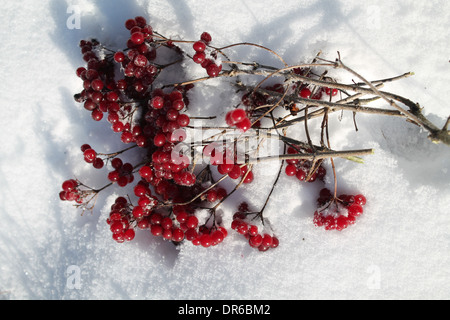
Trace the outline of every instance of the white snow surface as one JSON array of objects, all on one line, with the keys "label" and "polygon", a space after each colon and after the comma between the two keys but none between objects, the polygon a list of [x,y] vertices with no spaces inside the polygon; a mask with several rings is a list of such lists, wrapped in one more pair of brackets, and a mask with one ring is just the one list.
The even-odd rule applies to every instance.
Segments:
[{"label": "white snow surface", "polygon": [[[325,231],[312,223],[320,183],[304,185],[282,176],[265,212],[280,240],[279,248],[262,253],[250,248],[233,230],[221,245],[206,249],[187,243],[178,248],[141,230],[133,242],[115,244],[105,222],[111,202],[122,190],[116,188],[107,196],[100,197],[93,213],[81,214],[73,205],[59,201],[58,193],[64,180],[75,176],[101,186],[105,181],[105,169],[96,172],[83,162],[78,148],[85,142],[106,153],[121,147],[106,122],[94,123],[87,112],[73,100],[73,94],[80,91],[81,83],[74,70],[84,64],[78,48],[79,40],[93,37],[113,48],[123,48],[128,34],[123,26],[124,20],[140,15],[147,17],[154,29],[175,39],[196,40],[204,30],[210,32],[217,47],[240,42],[253,42],[275,50],[291,65],[311,60],[320,49],[324,57],[334,60],[339,50],[343,61],[369,79],[380,79],[412,71],[416,76],[386,85],[385,90],[400,94],[420,103],[426,116],[438,126],[443,126],[450,111],[450,69],[449,58],[450,2],[443,0],[416,1],[296,0],[271,1],[227,0],[208,1],[164,0],[60,0],[38,1],[2,1],[0,63],[4,78],[0,95],[2,115],[0,119],[1,150],[0,160],[0,299],[450,299],[450,147],[431,143],[418,127],[397,118],[357,115],[359,132],[355,132],[351,115],[345,113],[341,122],[333,122],[331,128],[333,149],[375,148],[375,154],[365,157],[365,164],[336,160],[339,189],[344,193],[364,193],[368,200],[365,211],[356,224],[341,232]],[[275,175],[276,163],[255,169],[255,183],[240,190],[234,201],[245,198],[255,208],[265,199]],[[194,112],[204,114],[217,111],[223,97],[220,93],[229,90],[223,81],[214,80],[194,90],[193,104],[200,101]],[[243,47],[229,51],[237,59],[283,66],[265,50]],[[229,223],[237,203],[230,201],[223,207],[225,223]],[[80,15],[80,29],[69,29],[66,22],[74,12]],[[80,287],[71,286],[73,270],[79,271]],[[191,64],[185,67],[193,75],[203,75],[202,70]],[[332,187],[331,169],[328,163],[327,186]]]}]

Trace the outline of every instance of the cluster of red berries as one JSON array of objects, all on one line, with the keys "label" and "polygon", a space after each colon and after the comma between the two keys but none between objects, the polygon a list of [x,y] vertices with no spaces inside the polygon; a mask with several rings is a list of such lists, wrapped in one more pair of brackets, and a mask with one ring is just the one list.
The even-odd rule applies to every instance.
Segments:
[{"label": "cluster of red berries", "polygon": [[206,248],[211,246],[215,246],[223,242],[228,235],[227,230],[223,226],[211,228],[205,227],[207,226],[203,226],[199,228],[196,237],[194,232],[191,233],[187,239],[191,241],[193,245],[197,246],[201,246]]},{"label": "cluster of red berries", "polygon": [[59,193],[60,200],[65,201],[74,201],[77,203],[81,203],[82,201],[82,197],[78,189],[79,183],[74,179],[68,179],[62,183],[62,189]]},{"label": "cluster of red berries", "polygon": [[[175,206],[173,209],[173,213],[175,218],[173,223],[178,225],[178,228],[183,232],[184,238],[188,241],[192,242],[193,245],[198,246],[200,245],[206,248],[207,247],[214,246],[222,242],[228,234],[227,230],[223,226],[219,226],[215,224],[213,226],[207,227],[206,224],[202,225],[199,225],[199,220],[195,215],[191,207],[187,206]],[[159,229],[155,227],[157,230]]]},{"label": "cluster of red berries", "polygon": [[185,108],[189,101],[186,95],[192,86],[174,89],[174,90],[166,94],[161,89],[155,89],[152,93],[152,97],[149,101],[150,110],[145,114],[144,118],[146,122],[152,129],[152,148],[148,149],[151,151],[151,161],[145,165],[151,164],[153,171],[152,179],[147,181],[153,184],[156,188],[160,182],[164,180],[170,185],[187,186],[193,186],[196,181],[196,176],[188,169],[191,162],[189,157],[177,151],[177,145],[186,139],[185,127],[189,124],[190,120],[189,116],[180,112]]},{"label": "cluster of red berries", "polygon": [[356,220],[363,212],[363,207],[366,203],[366,199],[364,195],[360,194],[354,195],[349,195],[343,194],[334,199],[329,189],[323,188],[320,192],[317,202],[320,207],[314,214],[314,224],[319,227],[323,227],[327,230],[336,230],[341,231],[354,224]]},{"label": "cluster of red berries", "polygon": [[234,109],[236,110],[229,111],[226,115],[226,121],[227,125],[232,126],[236,126],[236,128],[244,132],[245,132],[251,128],[252,124],[250,120],[247,116],[247,114],[245,110],[241,109]]},{"label": "cluster of red berries", "polygon": [[[152,235],[177,244],[187,240],[196,246],[211,247],[223,242],[229,233],[215,214],[215,203],[219,204],[229,195],[224,188],[217,186],[212,187],[213,179],[208,167],[209,176],[196,174],[190,158],[179,148],[186,139],[191,119],[187,113],[189,104],[188,92],[193,88],[193,84],[157,87],[155,81],[165,68],[177,63],[163,65],[156,62],[162,50],[165,54],[163,61],[180,61],[180,57],[192,57],[171,41],[154,31],[143,17],[139,16],[125,21],[125,27],[129,32],[126,48],[119,51],[113,51],[104,47],[95,39],[80,41],[79,45],[86,65],[77,69],[76,74],[82,81],[83,90],[73,97],[88,110],[95,121],[106,120],[123,143],[132,145],[117,153],[107,154],[98,153],[88,144],[81,145],[84,161],[97,169],[108,167],[107,177],[110,183],[100,190],[91,189],[75,179],[64,180],[59,196],[62,201],[74,201],[78,205],[85,205],[95,197],[98,192],[113,184],[122,187],[133,184],[133,196],[137,197],[137,201],[121,196],[117,197],[106,220],[114,240],[120,243],[133,240],[138,229],[147,231]],[[328,189],[324,188],[321,192],[318,201],[320,208],[314,213],[314,223],[328,230],[343,230],[362,214],[366,199],[363,195],[333,197]],[[241,106],[226,114],[225,120],[228,125],[246,133],[251,127],[260,128],[260,121],[252,122],[267,115],[264,107],[279,103],[279,97],[287,89],[281,84],[274,84],[259,92],[249,91],[242,96]],[[247,204],[243,203],[233,218],[231,228],[246,239],[251,247],[263,251],[278,247],[279,241],[265,222],[261,212],[249,212]],[[242,183],[251,183],[254,178],[251,165],[239,162],[236,155],[224,146],[217,147],[212,144],[204,147],[203,156],[222,175],[227,175],[232,179],[242,179]],[[210,45],[212,39],[209,33],[203,32],[198,41],[191,42],[195,53],[191,60],[202,66],[210,78],[219,76],[223,68],[216,49]],[[287,161],[285,173],[302,181],[311,182],[324,179],[326,171],[322,164],[304,160],[292,159]],[[302,98],[321,99],[323,93],[334,97],[339,90],[308,85],[299,81],[289,88]],[[144,158],[139,164],[125,163],[117,155],[134,147],[139,146]],[[287,150],[288,154],[301,154],[309,151],[299,146],[290,146]],[[197,213],[199,209],[210,211],[211,217],[202,224]],[[313,76],[310,69],[294,69],[293,73],[305,76]],[[295,104],[285,100],[284,106],[295,112]],[[262,227],[251,221],[258,218],[262,221]],[[178,56],[174,60],[171,54]]]},{"label": "cluster of red berries", "polygon": [[134,225],[134,221],[131,217],[130,211],[130,205],[125,197],[120,196],[116,198],[115,203],[111,207],[111,208],[107,222],[110,228],[112,234],[112,238],[119,243],[122,243],[126,241],[130,241],[134,239],[135,235]]},{"label": "cluster of red berries", "polygon": [[253,172],[249,166],[245,164],[237,164],[237,155],[232,152],[226,149],[224,145],[218,144],[213,143],[206,146],[203,150],[203,155],[204,159],[207,159],[212,166],[217,166],[217,171],[222,175],[228,174],[228,178],[229,177],[234,180],[241,178],[243,179],[243,183],[251,183],[254,179]]},{"label": "cluster of red berries", "polygon": [[134,169],[132,164],[128,162],[124,163],[120,158],[116,157],[111,160],[111,165],[114,170],[110,171],[107,176],[110,181],[117,184],[118,186],[122,187],[126,186],[134,181],[133,169]]},{"label": "cluster of red berries", "polygon": [[[104,114],[108,114],[106,118],[114,132],[121,133],[121,141],[128,144],[134,142],[140,147],[147,147],[148,139],[142,127],[138,124],[131,121],[132,116],[136,109],[133,99],[141,98],[147,95],[147,88],[153,82],[158,70],[156,66],[148,62],[156,53],[152,54],[147,41],[152,41],[145,32],[151,32],[151,27],[146,28],[141,28],[148,31],[136,31],[132,35],[145,33],[145,41],[137,47],[137,43],[133,42],[133,37],[128,41],[127,56],[122,52],[116,52],[113,56],[101,54],[102,46],[95,40],[88,41],[84,40],[80,41],[81,50],[84,54],[84,60],[88,61],[87,68],[81,67],[77,69],[77,74],[83,81],[83,90],[74,96],[75,100],[83,104],[85,109],[91,111],[92,118],[96,121],[100,121],[104,118]],[[115,67],[116,63],[120,63],[126,77],[116,81]],[[137,19],[142,25],[142,19]],[[144,47],[148,49],[145,53]],[[141,27],[135,26],[134,29]]]},{"label": "cluster of red berries", "polygon": [[226,196],[227,195],[227,191],[224,188],[220,187],[216,187],[211,189],[206,193],[206,200],[211,203],[215,203],[215,202],[223,200]]},{"label": "cluster of red berries", "polygon": [[217,57],[215,52],[207,53],[206,51],[207,47],[212,40],[211,35],[207,32],[203,32],[200,37],[200,40],[193,43],[193,48],[195,51],[193,58],[194,62],[201,65],[206,71],[209,77],[217,77],[222,69],[222,64],[217,64]]},{"label": "cluster of red berries", "polygon": [[[288,176],[295,176],[298,180],[302,181],[313,182],[318,179],[323,180],[326,174],[326,170],[321,163],[317,168],[314,168],[314,172],[310,173],[312,169],[313,162],[309,160],[291,159],[286,160],[287,164],[285,170],[285,174]],[[287,152],[289,154],[299,154],[305,151],[302,147],[294,146],[296,147],[288,147]],[[307,178],[309,174],[309,178]]]},{"label": "cluster of red berries", "polygon": [[148,230],[154,236],[161,237],[165,240],[171,241],[177,244],[185,240],[192,242],[196,246],[200,245],[204,247],[214,246],[222,242],[228,234],[227,230],[221,226],[216,226],[208,228],[204,225],[200,226],[198,219],[190,206],[174,206],[171,214],[156,210],[158,199],[151,195],[150,189],[140,182],[134,189],[135,195],[139,197],[138,205],[134,206],[129,203],[126,198],[121,196],[117,198],[112,206],[107,222],[110,227],[113,239],[120,243],[133,240],[135,235],[135,229]]},{"label": "cluster of red berries", "polygon": [[239,234],[244,236],[248,241],[250,247],[257,249],[260,251],[266,251],[271,248],[275,248],[279,246],[279,241],[277,237],[268,233],[263,232],[261,233],[257,225],[249,223],[247,218],[247,214],[242,212],[238,212],[234,214],[232,223],[230,227]]},{"label": "cluster of red berries", "polygon": [[95,150],[88,144],[83,144],[81,147],[81,151],[82,151],[85,162],[88,163],[92,164],[94,168],[99,169],[103,168],[104,164],[104,160],[98,156]]}]

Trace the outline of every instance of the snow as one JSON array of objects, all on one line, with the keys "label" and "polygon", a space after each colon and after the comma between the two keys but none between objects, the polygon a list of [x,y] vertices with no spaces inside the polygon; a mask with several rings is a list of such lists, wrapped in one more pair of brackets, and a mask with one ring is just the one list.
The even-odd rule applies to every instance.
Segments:
[{"label": "snow", "polygon": [[[61,182],[74,175],[87,178],[90,183],[101,185],[104,177],[80,162],[79,146],[87,142],[105,151],[117,150],[121,143],[104,139],[112,133],[108,126],[94,123],[71,97],[82,87],[74,71],[83,64],[77,44],[81,38],[95,37],[114,48],[123,47],[127,36],[122,23],[128,18],[140,15],[147,16],[154,29],[175,39],[197,39],[204,30],[210,32],[216,45],[251,42],[276,50],[290,65],[308,61],[321,49],[326,58],[334,59],[338,50],[343,61],[369,79],[383,78],[413,71],[416,76],[388,85],[385,89],[420,102],[426,116],[438,126],[443,126],[450,112],[449,59],[450,2],[442,0],[420,2],[407,0],[391,1],[354,1],[304,0],[267,1],[231,0],[224,1],[100,0],[51,0],[43,2],[25,0],[2,2],[0,63],[4,77],[0,94],[3,115],[0,119],[1,150],[0,163],[0,299],[450,299],[450,147],[431,143],[420,129],[402,120],[368,115],[357,115],[358,133],[353,130],[351,116],[345,114],[342,121],[332,124],[333,148],[340,150],[358,148],[375,148],[375,154],[366,157],[363,165],[336,159],[339,189],[343,192],[363,192],[368,200],[364,213],[355,225],[341,232],[331,232],[313,227],[312,218],[320,184],[300,185],[283,176],[265,212],[280,239],[280,248],[263,253],[252,249],[233,231],[221,246],[205,249],[186,244],[179,248],[139,231],[134,242],[119,245],[112,241],[105,220],[114,195],[100,197],[93,214],[80,212],[58,199]],[[256,184],[245,187],[234,199],[249,199],[250,206],[256,206],[269,192],[276,165],[255,169]],[[197,112],[206,112],[220,99],[220,81],[214,80],[194,94],[203,104]],[[265,51],[252,47],[240,47],[229,51],[239,59],[274,64],[281,63]],[[225,223],[230,223],[234,204],[228,203],[222,208]],[[73,13],[80,16],[80,28],[70,29],[67,23]],[[331,186],[333,178],[329,175],[326,182]],[[74,275],[82,282],[72,282]]]}]

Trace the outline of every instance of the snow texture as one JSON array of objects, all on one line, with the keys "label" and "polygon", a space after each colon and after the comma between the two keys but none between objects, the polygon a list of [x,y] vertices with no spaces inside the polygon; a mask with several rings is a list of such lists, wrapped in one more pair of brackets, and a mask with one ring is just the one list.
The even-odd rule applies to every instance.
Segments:
[{"label": "snow texture", "polygon": [[[343,61],[369,79],[385,78],[412,71],[416,76],[387,85],[386,89],[420,102],[426,115],[440,127],[450,113],[449,60],[450,1],[441,0],[358,1],[306,0],[261,1],[239,0],[196,1],[176,0],[60,0],[38,1],[25,0],[2,2],[0,63],[4,78],[0,98],[3,115],[0,119],[1,152],[0,157],[0,299],[450,299],[450,147],[431,143],[419,128],[402,120],[378,116],[358,115],[358,132],[354,132],[352,116],[348,114],[331,126],[333,148],[340,150],[356,148],[375,148],[375,154],[365,157],[365,165],[336,159],[339,189],[343,192],[366,194],[368,202],[357,224],[341,232],[330,232],[313,226],[312,219],[320,184],[303,185],[290,181],[284,174],[265,212],[280,239],[280,248],[263,253],[252,249],[233,231],[221,246],[206,249],[186,244],[177,249],[170,243],[155,238],[146,232],[138,232],[134,241],[120,245],[112,240],[105,220],[118,189],[112,195],[100,197],[94,212],[83,215],[69,204],[58,200],[62,181],[74,176],[87,178],[89,183],[100,186],[104,181],[104,171],[94,171],[83,163],[78,147],[87,142],[105,152],[118,150],[121,142],[111,139],[111,130],[105,122],[97,123],[73,99],[73,94],[80,91],[81,83],[74,73],[77,67],[84,65],[78,47],[79,39],[94,37],[114,48],[123,48],[127,38],[123,24],[126,19],[140,15],[147,16],[154,29],[175,39],[198,39],[203,30],[210,32],[217,46],[241,42],[252,42],[274,49],[291,65],[311,60],[320,49],[327,58],[334,59],[338,50]],[[245,187],[235,199],[248,198],[251,205],[258,205],[270,189],[276,166],[268,164],[266,168],[254,170],[257,183]],[[196,91],[193,101],[197,113],[211,112],[228,94],[221,82],[214,80]],[[272,55],[253,47],[241,47],[230,52],[238,59],[273,64],[279,63]],[[225,223],[230,223],[235,203],[223,206]],[[79,28],[71,29],[68,23],[73,14],[79,14]],[[203,75],[202,71],[191,65],[189,72]],[[327,183],[332,187],[332,177],[328,169]]]}]

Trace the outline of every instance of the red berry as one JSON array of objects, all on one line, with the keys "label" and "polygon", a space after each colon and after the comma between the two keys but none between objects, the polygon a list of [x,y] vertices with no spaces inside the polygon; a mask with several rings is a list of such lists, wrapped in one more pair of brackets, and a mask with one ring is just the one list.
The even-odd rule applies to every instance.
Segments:
[{"label": "red berry", "polygon": [[163,231],[163,229],[160,225],[154,224],[152,226],[151,224],[150,230],[152,234],[152,235],[157,236],[158,236],[162,235]]},{"label": "red berry", "polygon": [[93,167],[97,169],[99,169],[103,168],[104,164],[104,161],[100,158],[97,157],[93,162]]},{"label": "red berry", "polygon": [[207,234],[202,234],[199,240],[201,245],[206,248],[211,246],[212,244],[212,239],[211,235]]},{"label": "red berry", "polygon": [[133,140],[133,136],[131,132],[126,131],[121,134],[121,141],[126,144],[131,143]]},{"label": "red berry", "polygon": [[243,221],[238,221],[238,223],[235,229],[237,232],[243,235],[246,235],[248,233],[249,227],[247,223]]},{"label": "red berry", "polygon": [[207,194],[207,200],[212,203],[213,202],[217,201],[217,193],[216,191],[212,189],[213,190],[209,190]]},{"label": "red berry", "polygon": [[96,108],[92,111],[91,115],[93,119],[93,120],[97,121],[100,121],[103,117],[103,112],[98,108]]},{"label": "red berry", "polygon": [[311,95],[311,90],[307,88],[303,88],[300,92],[300,96],[303,98],[308,99]]},{"label": "red berry", "polygon": [[228,193],[226,189],[219,187],[217,190],[217,197],[219,201],[223,200],[227,195]]},{"label": "red berry", "polygon": [[245,132],[251,128],[251,121],[247,118],[244,119],[244,120],[236,124],[236,127],[240,130],[244,132]]},{"label": "red berry", "polygon": [[193,44],[193,49],[197,52],[201,52],[205,51],[206,47],[206,46],[205,42],[201,41],[198,41]]},{"label": "red berry", "polygon": [[255,235],[257,236],[250,237],[249,242],[250,246],[255,248],[259,247],[262,243],[263,241],[263,237],[259,234]]},{"label": "red berry", "polygon": [[199,222],[197,217],[195,216],[190,216],[186,221],[186,225],[189,229],[193,229],[197,227],[198,226],[198,222]]},{"label": "red berry", "polygon": [[347,217],[340,215],[336,220],[336,230],[340,231],[348,227],[348,222]]},{"label": "red berry", "polygon": [[125,25],[126,29],[130,30],[138,24],[136,23],[135,19],[128,19],[127,21],[126,19]]},{"label": "red berry", "polygon": [[299,169],[296,174],[297,179],[301,180],[299,181],[304,181],[306,177],[306,174],[304,170],[303,169]]},{"label": "red berry", "polygon": [[164,98],[160,96],[155,96],[150,100],[151,102],[151,106],[155,109],[159,109],[163,108],[164,104]]},{"label": "red berry", "polygon": [[185,171],[186,172],[183,172],[181,176],[181,180],[182,184],[187,186],[191,186],[195,183],[196,179],[195,175],[189,172]]},{"label": "red berry", "polygon": [[288,176],[292,176],[296,175],[297,171],[297,169],[295,165],[291,164],[290,164],[286,166],[285,171],[286,175]]},{"label": "red berry", "polygon": [[203,41],[207,44],[209,44],[212,40],[212,39],[211,35],[207,32],[203,32],[201,35],[201,37],[200,37],[202,41]]},{"label": "red berry", "polygon": [[173,234],[171,229],[163,229],[162,237],[166,240],[172,240]]},{"label": "red berry", "polygon": [[181,92],[177,89],[173,90],[169,95],[169,98],[172,102],[177,100],[181,100],[183,99],[183,95],[182,92]]},{"label": "red berry", "polygon": [[124,227],[123,226],[122,222],[118,221],[116,222],[114,222],[110,227],[111,232],[117,234],[115,233],[119,233],[122,232]]},{"label": "red berry", "polygon": [[123,52],[119,51],[114,54],[114,60],[119,63],[123,62],[125,59],[125,54]]},{"label": "red berry", "polygon": [[215,64],[213,62],[206,67],[206,69],[208,76],[213,77],[217,77],[219,75],[221,68]]},{"label": "red berry", "polygon": [[327,95],[336,96],[338,93],[338,89],[334,88],[332,89],[327,87],[326,89],[325,87],[325,92]]},{"label": "red berry", "polygon": [[124,124],[122,122],[119,121],[115,122],[112,126],[112,130],[115,132],[122,132],[124,129]]},{"label": "red berry", "polygon": [[112,182],[116,182],[118,181],[120,176],[118,171],[114,170],[116,171],[112,171],[108,173],[108,179]]},{"label": "red berry", "polygon": [[254,180],[254,176],[252,171],[249,171],[246,175],[243,181],[243,183],[247,184],[252,182]]},{"label": "red berry", "polygon": [[193,57],[193,61],[198,64],[202,64],[205,60],[206,58],[206,54],[203,52],[196,52]]},{"label": "red berry", "polygon": [[135,235],[135,231],[132,229],[127,229],[124,233],[124,238],[126,241],[130,241],[134,239]]},{"label": "red berry", "polygon": [[240,203],[238,208],[239,212],[249,212],[249,207],[248,203],[244,202]]},{"label": "red berry", "polygon": [[256,236],[258,233],[258,227],[254,225],[251,225],[248,231],[248,234],[251,236]]},{"label": "red berry", "polygon": [[159,213],[153,213],[150,218],[150,223],[153,224],[157,224],[157,225],[161,224],[163,218],[162,217]]},{"label": "red berry", "polygon": [[241,169],[239,165],[235,164],[233,167],[233,168],[228,174],[231,179],[238,179],[241,175]]},{"label": "red berry", "polygon": [[354,203],[358,204],[362,206],[364,206],[366,203],[366,199],[364,195],[360,194],[356,195],[355,195],[354,199]]},{"label": "red berry", "polygon": [[166,116],[167,120],[172,121],[176,121],[179,115],[179,112],[176,110],[172,108],[171,107],[168,111],[167,109]]},{"label": "red berry", "polygon": [[271,248],[275,248],[278,247],[279,243],[279,239],[277,237],[273,236],[272,237],[272,243]]},{"label": "red berry", "polygon": [[173,222],[171,218],[167,217],[165,217],[161,222],[161,226],[165,229],[171,229],[173,225]]},{"label": "red berry", "polygon": [[82,67],[79,67],[78,69],[77,67],[76,74],[78,77],[81,77],[83,72],[86,72],[86,68]]},{"label": "red berry", "polygon": [[234,168],[234,164],[233,164],[221,163],[223,164],[219,164],[217,168],[218,168],[218,172],[223,175],[227,174]]},{"label": "red berry", "polygon": [[160,133],[156,134],[153,141],[154,141],[154,145],[158,147],[162,147],[166,142],[166,135],[163,133]]},{"label": "red berry", "polygon": [[247,118],[246,112],[242,109],[236,109],[232,111],[231,111],[230,115],[230,119],[234,125],[242,121]]},{"label": "red berry", "polygon": [[100,79],[96,79],[92,81],[91,84],[92,89],[96,91],[101,91],[103,89],[104,85],[103,81]]},{"label": "red berry", "polygon": [[62,189],[65,191],[71,191],[75,189],[77,187],[78,183],[73,179],[68,180],[64,181],[62,185]]},{"label": "red berry", "polygon": [[145,27],[147,24],[147,22],[145,18],[141,16],[137,16],[135,17],[136,25],[140,27]]},{"label": "red berry", "polygon": [[120,204],[124,206],[127,205],[128,201],[125,197],[121,196],[120,196],[116,198],[115,202],[116,204]]},{"label": "red berry", "polygon": [[[140,196],[138,201],[138,205],[142,207],[143,208],[147,207],[151,202],[151,200],[145,195],[141,196]],[[146,215],[146,213],[143,214]]]},{"label": "red berry", "polygon": [[356,217],[362,214],[363,212],[363,207],[361,205],[354,203],[348,207],[348,212],[349,216],[353,216]]},{"label": "red berry", "polygon": [[80,150],[84,153],[87,149],[91,149],[91,146],[88,144],[83,144],[80,149],[82,149]]},{"label": "red berry", "polygon": [[134,64],[139,67],[141,67],[141,68],[146,66],[148,61],[146,57],[144,55],[140,54],[134,58]]},{"label": "red berry", "polygon": [[83,154],[84,156],[84,160],[88,163],[93,163],[96,158],[97,154],[96,154],[95,150],[91,149],[86,149]]},{"label": "red berry", "polygon": [[123,163],[121,159],[119,158],[115,158],[111,160],[111,164],[114,169],[120,169],[123,165]]},{"label": "red berry", "polygon": [[137,225],[138,228],[142,230],[149,228],[150,226],[149,220],[146,218],[144,218],[140,220],[139,221]]},{"label": "red berry", "polygon": [[124,233],[122,232],[120,233],[114,233],[112,236],[112,237],[115,241],[119,243],[123,243],[125,240]]},{"label": "red berry", "polygon": [[106,99],[111,102],[116,102],[119,98],[119,97],[118,93],[114,91],[111,91],[106,94]]},{"label": "red berry", "polygon": [[225,237],[221,230],[217,230],[213,232],[211,236],[213,244],[217,244],[221,243],[224,239]]},{"label": "red berry", "polygon": [[185,235],[183,231],[179,228],[176,228],[172,230],[172,240],[176,242],[180,242],[184,239]]},{"label": "red berry", "polygon": [[181,127],[185,127],[189,125],[190,121],[190,119],[188,115],[184,114],[179,114],[176,120],[179,126]]},{"label": "red berry", "polygon": [[188,213],[187,213],[183,211],[181,212],[177,215],[177,221],[181,223],[185,223],[187,220],[189,216],[188,217]]},{"label": "red berry", "polygon": [[138,31],[139,32],[135,32],[131,35],[130,40],[135,44],[140,44],[144,42],[145,38],[144,34],[143,33]]},{"label": "red berry", "polygon": [[123,187],[125,187],[129,182],[128,177],[124,176],[120,176],[117,181],[118,186]]},{"label": "red berry", "polygon": [[147,179],[151,178],[153,176],[153,172],[150,166],[144,166],[140,168],[139,173],[142,178]]},{"label": "red berry", "polygon": [[195,228],[190,228],[185,231],[185,236],[188,241],[192,241],[196,239],[198,236],[198,234]]},{"label": "red berry", "polygon": [[173,100],[172,104],[172,108],[178,111],[181,111],[185,106],[184,102],[182,97],[179,99]]},{"label": "red berry", "polygon": [[144,185],[140,184],[137,184],[134,188],[134,193],[137,197],[141,197],[145,195],[147,193],[147,189]]},{"label": "red berry", "polygon": [[273,242],[273,237],[268,234],[264,234],[262,241],[262,246],[269,247],[271,247]]}]

